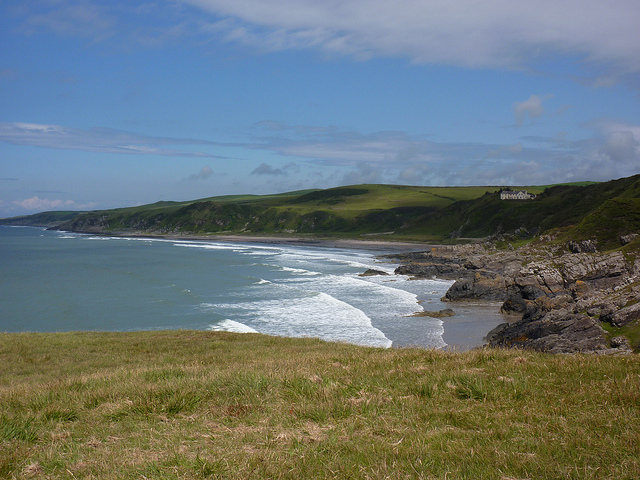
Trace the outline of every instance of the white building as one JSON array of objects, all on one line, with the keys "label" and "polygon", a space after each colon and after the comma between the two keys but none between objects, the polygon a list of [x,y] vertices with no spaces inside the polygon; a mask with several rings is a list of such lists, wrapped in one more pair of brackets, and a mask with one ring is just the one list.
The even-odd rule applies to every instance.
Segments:
[{"label": "white building", "polygon": [[531,194],[524,190],[518,191],[506,190],[500,191],[500,196],[501,200],[530,200],[535,198],[536,196],[535,194]]}]

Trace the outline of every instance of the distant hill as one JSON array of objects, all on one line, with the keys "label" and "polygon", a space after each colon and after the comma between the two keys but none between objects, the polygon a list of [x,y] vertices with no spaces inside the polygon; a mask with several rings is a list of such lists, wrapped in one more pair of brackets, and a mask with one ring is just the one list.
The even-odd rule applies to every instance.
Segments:
[{"label": "distant hill", "polygon": [[606,182],[537,186],[509,186],[514,190],[522,189],[537,195],[533,200],[500,200],[499,192],[506,187],[427,187],[367,184],[320,190],[307,190],[271,195],[238,195],[215,197],[186,202],[161,202],[142,206],[90,212],[51,212],[0,220],[0,224],[40,225],[78,232],[162,235],[184,233],[202,234],[315,235],[350,237],[385,235],[385,239],[394,239],[444,242],[488,237],[527,238],[553,230],[556,235],[573,236],[579,239],[596,237],[602,246],[614,247],[620,236],[638,233],[640,225],[640,175]]},{"label": "distant hill", "polygon": [[0,219],[0,225],[28,226],[49,227],[54,227],[59,225],[63,222],[70,220],[78,216],[80,212],[74,211],[51,211],[36,214]]}]

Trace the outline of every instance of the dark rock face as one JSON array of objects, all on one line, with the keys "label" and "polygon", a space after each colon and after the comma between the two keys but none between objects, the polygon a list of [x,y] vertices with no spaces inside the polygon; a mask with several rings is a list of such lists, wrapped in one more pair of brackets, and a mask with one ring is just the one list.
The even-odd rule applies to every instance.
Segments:
[{"label": "dark rock face", "polygon": [[394,273],[400,275],[407,275],[419,278],[431,278],[436,277],[444,279],[456,279],[468,275],[468,271],[462,264],[460,260],[454,259],[448,259],[429,257],[423,258],[418,262],[414,262],[401,265],[397,267]]},{"label": "dark rock face", "polygon": [[600,319],[616,327],[623,327],[635,321],[640,320],[640,302],[620,309],[616,311],[612,311],[611,309],[607,309],[607,314],[601,315]]},{"label": "dark rock face", "polygon": [[473,277],[458,280],[451,286],[442,299],[444,301],[478,300],[493,301],[505,301],[506,297],[505,281],[504,277],[497,275],[492,275],[487,272],[476,272]]},{"label": "dark rock face", "polygon": [[447,308],[439,311],[426,311],[418,312],[408,316],[411,317],[426,317],[441,318],[455,316],[455,311],[451,309]]},{"label": "dark rock face", "polygon": [[374,269],[369,269],[359,275],[363,277],[368,276],[388,275],[388,273],[386,272]]},{"label": "dark rock face", "polygon": [[552,353],[592,352],[606,349],[605,333],[596,320],[583,314],[576,314],[562,309],[537,317],[530,318],[524,317],[519,321],[509,324],[501,324],[490,332],[486,338],[490,346],[494,346],[526,348]]},{"label": "dark rock face", "polygon": [[632,351],[624,337],[612,341],[609,347],[606,333],[599,324],[604,321],[619,328],[640,320],[640,263],[625,257],[621,252],[595,253],[595,243],[581,242],[568,245],[571,252],[560,255],[540,247],[503,252],[486,253],[452,249],[441,255],[424,253],[395,270],[399,274],[457,279],[441,300],[453,302],[468,300],[503,301],[501,313],[522,315],[518,321],[499,325],[486,336],[489,346],[524,348],[554,353],[586,352],[612,354],[624,354]]},{"label": "dark rock face", "polygon": [[570,241],[568,245],[569,248],[572,253],[576,253],[589,252],[593,253],[597,251],[597,245],[595,241],[591,240],[586,240],[582,241]]}]

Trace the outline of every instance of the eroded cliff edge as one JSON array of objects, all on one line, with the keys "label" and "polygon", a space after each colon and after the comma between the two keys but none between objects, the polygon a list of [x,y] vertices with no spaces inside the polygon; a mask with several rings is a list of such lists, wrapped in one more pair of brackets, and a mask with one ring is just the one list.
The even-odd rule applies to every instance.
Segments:
[{"label": "eroded cliff edge", "polygon": [[502,302],[501,312],[513,315],[514,320],[500,325],[487,334],[486,341],[491,346],[524,348],[553,353],[575,353],[622,354],[640,350],[640,260],[636,259],[640,238],[620,239],[626,246],[612,251],[598,252],[596,246],[587,242],[554,246],[553,242],[538,242],[517,249],[501,251],[488,244],[444,247],[435,247],[431,251],[393,255],[394,260],[402,263],[395,273],[424,278],[433,277],[456,280],[442,300],[451,302],[482,301]]}]

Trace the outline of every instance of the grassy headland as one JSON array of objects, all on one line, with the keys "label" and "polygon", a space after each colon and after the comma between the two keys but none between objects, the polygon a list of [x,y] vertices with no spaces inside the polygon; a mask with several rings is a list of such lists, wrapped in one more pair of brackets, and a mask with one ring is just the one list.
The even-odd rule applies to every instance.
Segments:
[{"label": "grassy headland", "polygon": [[[640,175],[602,183],[587,182],[549,186],[509,187],[513,189],[524,189],[538,196],[532,201],[500,201],[500,186],[460,187],[430,187],[387,185],[358,185],[319,190],[307,190],[271,195],[237,195],[213,197],[185,202],[161,202],[135,207],[87,212],[47,212],[30,216],[0,220],[0,224],[20,224],[50,226],[77,232],[137,235],[168,235],[177,234],[218,235],[222,234],[263,235],[329,236],[335,238],[355,238],[380,236],[384,239],[441,243],[466,238],[481,238],[493,235],[510,235],[514,238],[530,238],[550,229],[574,227],[589,215],[595,216],[603,203],[620,199],[629,202],[635,212],[639,206],[632,201],[640,196]],[[625,232],[629,229],[622,220],[618,226]]]},{"label": "grassy headland", "polygon": [[607,357],[592,355],[553,356],[523,351],[481,350],[459,353],[413,349],[376,349],[311,340],[210,332],[176,331],[172,332],[21,334],[0,334],[0,478],[176,479],[181,478],[301,478],[602,479],[634,479],[640,476],[640,360],[639,356]]}]

